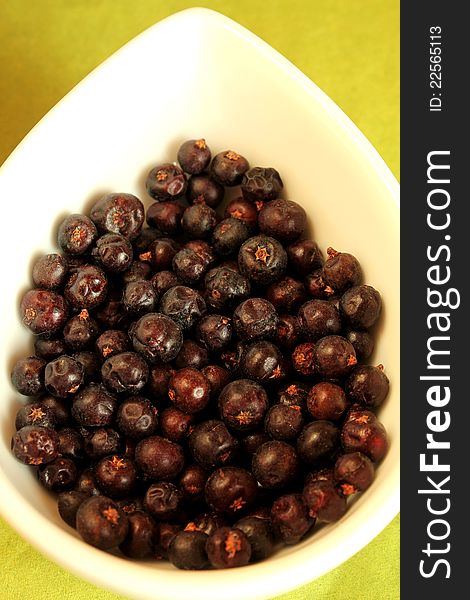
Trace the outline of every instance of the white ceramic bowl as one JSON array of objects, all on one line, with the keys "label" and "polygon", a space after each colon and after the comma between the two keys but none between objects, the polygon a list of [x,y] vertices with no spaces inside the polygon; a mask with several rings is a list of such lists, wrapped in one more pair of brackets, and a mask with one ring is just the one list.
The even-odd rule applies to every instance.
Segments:
[{"label": "white ceramic bowl", "polygon": [[[3,262],[1,305],[0,502],[1,513],[20,534],[43,553],[79,576],[132,598],[170,600],[256,600],[269,598],[301,585],[327,572],[360,550],[389,523],[399,509],[399,229],[398,184],[376,151],[340,109],[293,65],[257,37],[234,22],[214,12],[197,8],[178,13],[148,29],[112,56],[65,97],[27,136],[0,170],[0,192],[3,220],[1,242]],[[149,204],[143,185],[149,169],[162,160],[173,160],[180,142],[192,137],[205,137],[214,152],[231,147],[248,157],[252,165],[276,166],[286,183],[286,194],[307,208],[312,233],[324,251],[328,245],[357,255],[365,270],[365,280],[383,293],[384,307],[374,360],[384,364],[391,383],[390,395],[379,413],[390,435],[390,451],[378,469],[374,485],[355,502],[339,523],[321,528],[305,542],[283,550],[265,562],[236,570],[184,572],[159,562],[131,562],[85,545],[59,518],[54,501],[38,484],[30,470],[16,461],[9,452],[14,415],[21,402],[10,384],[10,370],[16,359],[31,352],[31,337],[18,318],[18,299],[30,285],[30,261],[40,253],[55,251],[54,227],[65,214],[84,211],[94,199],[109,191],[133,192]]]}]

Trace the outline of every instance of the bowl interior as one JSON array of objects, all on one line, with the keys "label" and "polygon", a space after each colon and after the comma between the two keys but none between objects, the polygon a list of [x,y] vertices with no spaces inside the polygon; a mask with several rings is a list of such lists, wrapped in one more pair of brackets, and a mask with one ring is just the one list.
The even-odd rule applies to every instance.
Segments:
[{"label": "bowl interior", "polygon": [[[352,555],[381,531],[398,510],[399,416],[399,232],[398,185],[373,148],[345,116],[318,88],[269,46],[227,18],[205,9],[191,9],[162,21],[132,41],[91,74],[62,101],[32,131],[0,170],[0,188],[6,225],[1,241],[8,276],[3,279],[1,364],[3,373],[0,409],[0,507],[6,519],[36,547],[80,575],[131,597],[148,598],[220,598],[222,583],[225,598],[269,598],[319,576]],[[11,456],[10,445],[15,412],[22,402],[9,383],[11,367],[18,358],[32,352],[31,337],[18,319],[18,300],[30,284],[30,268],[33,257],[55,250],[55,227],[65,214],[85,211],[96,198],[109,191],[131,192],[150,204],[144,188],[145,175],[157,162],[172,161],[182,140],[204,136],[213,152],[233,148],[248,158],[251,165],[272,166],[279,170],[285,183],[285,196],[300,203],[308,212],[310,232],[324,252],[328,246],[357,255],[364,269],[365,281],[380,290],[385,306],[377,331],[377,344],[372,362],[384,364],[391,383],[390,394],[379,415],[390,435],[390,451],[379,467],[374,485],[355,502],[340,523],[320,529],[304,543],[285,549],[266,562],[233,572],[187,573],[159,563],[134,563],[96,550],[82,543],[58,517],[54,500],[41,489],[31,473]]]}]

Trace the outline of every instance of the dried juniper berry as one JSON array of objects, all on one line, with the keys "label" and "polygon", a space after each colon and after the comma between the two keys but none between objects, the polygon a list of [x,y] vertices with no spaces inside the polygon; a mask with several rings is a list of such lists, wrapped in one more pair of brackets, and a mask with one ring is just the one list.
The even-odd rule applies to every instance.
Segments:
[{"label": "dried juniper berry", "polygon": [[228,521],[226,517],[216,512],[206,512],[197,515],[194,519],[187,524],[184,529],[186,531],[201,531],[208,535],[212,535],[217,529],[228,525]]},{"label": "dried juniper berry", "polygon": [[341,386],[331,382],[323,381],[316,384],[310,389],[307,400],[307,406],[309,414],[315,419],[319,420],[336,421],[340,419],[346,410],[348,403],[345,392]]},{"label": "dried juniper berry", "polygon": [[172,200],[181,197],[185,192],[187,185],[187,181],[182,169],[177,165],[170,163],[163,163],[153,168],[149,173],[146,180],[146,188],[149,195],[157,201]]},{"label": "dried juniper berry", "polygon": [[311,516],[301,494],[292,493],[284,495],[277,498],[274,502],[271,509],[271,520],[274,531],[279,539],[286,544],[290,545],[298,543],[307,533],[313,526],[315,522],[315,518]]},{"label": "dried juniper berry", "polygon": [[128,523],[128,531],[126,536],[119,546],[120,551],[126,556],[135,559],[141,559],[151,557],[155,550],[158,539],[158,528],[155,522],[151,516],[142,510],[137,510],[127,515]]},{"label": "dried juniper berry", "polygon": [[94,310],[94,316],[103,329],[118,329],[127,328],[129,317],[122,304],[122,290],[111,289],[110,292],[103,302]]},{"label": "dried juniper berry", "polygon": [[305,210],[297,203],[293,201],[278,198],[266,203],[260,211],[258,217],[259,228],[264,234],[275,238],[283,243],[289,243],[299,238],[306,228],[307,222],[307,218]]},{"label": "dried juniper berry", "polygon": [[296,316],[287,314],[281,314],[279,317],[274,338],[274,341],[279,348],[286,351],[292,351],[296,345],[298,345],[300,341],[300,330],[298,320]]},{"label": "dried juniper berry", "polygon": [[34,285],[39,288],[53,290],[59,288],[64,281],[67,271],[67,262],[60,254],[52,253],[40,257],[34,262],[32,270],[32,277]]},{"label": "dried juniper berry", "polygon": [[169,387],[168,396],[177,408],[188,414],[199,412],[205,408],[209,402],[210,392],[210,384],[203,374],[199,371],[193,368],[188,367],[177,371],[172,376],[169,382]]},{"label": "dried juniper berry", "polygon": [[132,245],[128,239],[119,234],[107,233],[98,238],[92,251],[92,255],[96,262],[104,269],[113,273],[118,273],[127,270],[131,265],[133,257],[133,250]]},{"label": "dried juniper berry", "polygon": [[77,478],[74,488],[74,490],[84,494],[88,497],[93,496],[102,495],[96,484],[93,468],[89,467],[85,467],[80,473]]},{"label": "dried juniper berry", "polygon": [[368,331],[362,330],[346,329],[344,335],[353,346],[356,352],[357,359],[363,361],[368,359],[372,355],[375,344],[373,335]]},{"label": "dried juniper berry", "polygon": [[189,450],[196,462],[206,469],[210,469],[228,464],[234,459],[238,449],[238,440],[230,433],[225,425],[222,421],[213,419],[204,421],[194,427],[189,437]]},{"label": "dried juniper berry", "polygon": [[52,412],[55,423],[57,427],[61,427],[68,424],[70,420],[70,404],[67,400],[63,400],[55,397],[49,394],[41,395],[38,400],[43,408]]},{"label": "dried juniper berry", "polygon": [[92,317],[87,309],[82,309],[78,314],[71,317],[64,326],[63,331],[64,340],[69,348],[74,351],[80,351],[90,347],[100,332],[99,326],[96,320]]},{"label": "dried juniper berry", "polygon": [[247,538],[251,546],[251,553],[250,562],[257,562],[266,559],[274,553],[275,546],[275,542],[270,520],[260,518],[253,516],[246,516],[234,523],[234,528],[243,532]]},{"label": "dried juniper berry", "polygon": [[329,335],[321,338],[316,344],[314,351],[314,360],[317,372],[321,376],[327,378],[341,378],[346,376],[352,371],[353,367],[357,364],[357,360],[354,348],[350,342],[344,337],[337,335]]},{"label": "dried juniper berry", "polygon": [[260,201],[265,202],[278,198],[283,188],[283,183],[277,170],[269,167],[254,167],[246,171],[241,182],[241,190],[244,198],[252,202]]},{"label": "dried juniper berry", "polygon": [[296,439],[302,430],[304,423],[301,407],[297,405],[288,405],[279,403],[272,406],[267,413],[264,426],[266,431],[272,439],[286,441],[290,441]]},{"label": "dried juniper berry", "polygon": [[214,156],[210,165],[210,174],[217,182],[225,186],[235,186],[241,184],[244,173],[249,169],[249,163],[243,156],[232,150],[228,150],[219,153]]},{"label": "dried juniper berry", "polygon": [[249,298],[238,305],[234,311],[233,316],[233,322],[236,334],[241,339],[245,341],[250,341],[260,339],[272,338],[275,334],[278,320],[278,316],[274,307],[269,301],[263,298]]},{"label": "dried juniper berry", "polygon": [[193,139],[185,141],[180,147],[177,154],[177,159],[183,170],[189,174],[199,174],[203,172],[209,164],[211,159],[211,152],[204,138],[199,139]]},{"label": "dried juniper berry", "polygon": [[149,369],[145,360],[138,354],[134,352],[124,352],[112,356],[105,360],[102,366],[101,371],[102,380],[105,385],[111,392],[120,393],[137,394],[145,385],[148,378]]},{"label": "dried juniper berry", "polygon": [[365,455],[359,452],[353,452],[341,455],[337,460],[334,467],[334,478],[341,491],[344,496],[348,496],[352,494],[366,490],[371,484],[375,475],[375,468],[373,462]]},{"label": "dried juniper berry", "polygon": [[387,396],[389,389],[389,381],[383,370],[383,365],[374,366],[370,365],[357,365],[354,369],[346,381],[345,388],[349,398],[352,402],[361,404],[367,407],[377,408],[382,404]]},{"label": "dried juniper berry", "polygon": [[303,462],[311,466],[321,459],[330,457],[336,450],[339,444],[340,431],[334,424],[329,421],[323,420],[317,420],[307,424],[302,430],[297,440],[296,446],[298,455]]},{"label": "dried juniper berry", "polygon": [[140,439],[151,435],[156,431],[158,424],[158,412],[155,406],[147,399],[141,396],[130,396],[121,402],[116,413],[116,423],[119,430],[125,436],[135,439]]},{"label": "dried juniper berry", "polygon": [[257,480],[264,488],[273,489],[283,489],[294,481],[297,476],[299,467],[299,462],[297,454],[294,448],[289,444],[283,441],[277,440],[273,440],[265,443],[257,450],[253,457],[252,464],[252,471]]},{"label": "dried juniper berry", "polygon": [[72,427],[65,427],[57,431],[59,439],[59,455],[73,459],[77,462],[84,460],[84,448],[83,437],[78,430]]},{"label": "dried juniper berry", "polygon": [[59,442],[57,433],[51,428],[31,425],[19,429],[14,435],[11,444],[12,451],[15,457],[21,462],[28,465],[38,465],[50,463],[57,457]]},{"label": "dried juniper berry", "polygon": [[295,347],[291,357],[293,367],[297,373],[306,376],[310,376],[316,373],[315,357],[314,356],[315,344],[312,342],[306,342]]},{"label": "dried juniper berry", "polygon": [[306,239],[308,240],[299,240],[292,243],[286,248],[289,264],[289,266],[293,268],[298,275],[305,276],[322,267],[324,262],[322,254],[317,243],[312,240]]},{"label": "dried juniper berry", "polygon": [[74,353],[71,357],[81,364],[84,370],[84,382],[85,384],[90,382],[99,379],[100,367],[101,369],[101,363],[96,354],[91,350],[81,350]]},{"label": "dried juniper berry", "polygon": [[198,323],[196,327],[196,338],[206,349],[212,352],[218,352],[230,344],[232,336],[232,322],[230,318],[223,315],[211,314],[203,317]]},{"label": "dried juniper berry", "polygon": [[126,284],[123,290],[122,304],[128,312],[135,316],[141,315],[145,313],[149,313],[153,311],[157,305],[158,297],[154,287],[149,280],[140,280],[138,281],[133,281]]},{"label": "dried juniper berry", "polygon": [[79,424],[86,427],[101,427],[109,425],[113,422],[117,406],[117,401],[115,397],[109,393],[107,389],[102,384],[96,383],[90,383],[79,391],[75,397],[72,406],[72,415]]},{"label": "dried juniper berry", "polygon": [[175,286],[167,291],[160,300],[160,311],[165,315],[171,319],[184,330],[188,330],[206,313],[206,304],[204,299],[198,291],[186,286]]},{"label": "dried juniper berry", "polygon": [[147,313],[136,322],[130,333],[134,349],[146,359],[149,363],[168,362],[172,360],[176,357],[182,346],[183,340],[183,334],[179,325],[169,316],[159,313]]},{"label": "dried juniper berry", "polygon": [[159,537],[158,545],[157,545],[154,556],[157,560],[168,559],[169,546],[173,538],[178,532],[182,530],[182,526],[178,523],[173,523],[164,521],[158,523]]},{"label": "dried juniper berry", "polygon": [[374,462],[379,462],[385,455],[388,449],[388,440],[386,431],[383,425],[372,412],[357,410],[351,415],[349,415],[341,430],[341,443],[345,452],[360,452],[366,455]]},{"label": "dried juniper berry", "polygon": [[217,469],[211,474],[206,483],[205,490],[205,498],[206,502],[211,509],[217,512],[232,516],[240,514],[244,512],[254,505],[258,493],[256,480],[250,471],[242,468],[233,466],[225,466]]},{"label": "dried juniper berry", "polygon": [[90,459],[95,460],[99,459],[107,455],[119,453],[121,451],[123,443],[122,438],[118,432],[115,429],[107,427],[98,427],[89,432],[91,433],[84,438],[84,449],[86,454]]},{"label": "dried juniper berry", "polygon": [[325,336],[330,335],[336,335],[340,333],[342,329],[342,324],[340,315],[336,307],[326,300],[312,299],[302,305],[299,310],[298,315],[299,324],[303,337],[309,341],[316,341]]},{"label": "dried juniper berry", "polygon": [[149,397],[153,400],[167,398],[169,381],[173,373],[174,369],[168,364],[155,364],[150,367],[149,378],[145,389]]},{"label": "dried juniper berry", "polygon": [[102,233],[113,233],[122,235],[132,241],[137,238],[141,231],[144,222],[145,212],[143,203],[134,195],[126,193],[110,193],[99,199],[93,206],[90,212],[90,216],[98,229]]},{"label": "dried juniper berry", "polygon": [[314,480],[307,483],[304,487],[302,494],[303,499],[308,509],[308,513],[310,517],[315,518],[320,522],[331,523],[339,520],[345,513],[347,509],[347,504],[346,497],[338,491],[334,483],[328,480]]},{"label": "dried juniper berry", "polygon": [[145,493],[143,502],[145,510],[158,520],[172,520],[177,516],[183,501],[183,496],[180,490],[172,483],[165,481],[158,481],[151,484]]},{"label": "dried juniper berry", "polygon": [[181,222],[184,233],[189,237],[193,239],[203,239],[209,237],[212,233],[219,220],[219,218],[215,210],[206,204],[195,204],[185,209]]},{"label": "dried juniper berry", "polygon": [[161,232],[163,234],[169,236],[174,236],[182,232],[181,221],[185,208],[179,201],[165,201],[163,202],[155,202],[148,207],[146,215],[147,224]]},{"label": "dried juniper berry", "polygon": [[289,276],[286,276],[268,287],[266,291],[266,297],[273,305],[278,312],[287,313],[291,313],[296,312],[301,305],[306,301],[307,297],[303,283]]},{"label": "dried juniper berry", "polygon": [[240,438],[241,448],[244,457],[247,461],[250,466],[253,456],[260,446],[271,439],[268,434],[261,430],[257,430],[249,433]]},{"label": "dried juniper berry", "polygon": [[211,400],[217,398],[224,387],[229,383],[231,378],[229,372],[221,366],[217,365],[208,365],[200,369],[209,382],[210,386],[210,396]]},{"label": "dried juniper berry", "polygon": [[328,257],[323,266],[323,279],[327,285],[331,287],[335,293],[340,294],[344,292],[349,288],[360,284],[362,277],[362,269],[357,259],[352,254],[337,251],[330,247],[327,250]]},{"label": "dried juniper berry", "polygon": [[323,269],[316,269],[305,277],[304,282],[305,287],[309,296],[313,298],[320,299],[327,299],[333,296],[335,292],[331,286],[327,285],[323,277]]},{"label": "dried juniper berry", "polygon": [[350,327],[358,329],[367,329],[373,326],[378,319],[381,311],[381,297],[378,291],[371,286],[367,285],[358,285],[347,290],[342,296],[340,302],[340,307],[341,313],[345,321]]},{"label": "dried juniper berry", "polygon": [[85,264],[72,273],[65,285],[64,292],[64,297],[74,309],[91,309],[96,307],[103,302],[106,297],[108,289],[108,280],[103,270],[98,266],[89,264]]},{"label": "dried juniper berry", "polygon": [[234,218],[240,220],[247,225],[250,231],[252,231],[257,228],[258,216],[258,212],[256,205],[242,197],[238,197],[229,201],[225,209],[224,218]]},{"label": "dried juniper berry", "polygon": [[31,356],[17,360],[11,372],[11,381],[16,390],[21,394],[28,396],[35,396],[45,391],[44,382],[44,374],[46,363],[44,359],[37,356]]},{"label": "dried juniper berry", "polygon": [[117,455],[111,455],[101,459],[97,464],[94,469],[96,483],[104,495],[114,498],[127,496],[133,492],[136,486],[138,478],[137,470],[133,461],[125,456]]},{"label": "dried juniper berry", "polygon": [[241,530],[228,527],[221,527],[212,534],[207,541],[206,548],[208,558],[211,565],[216,568],[223,568],[240,567],[248,564],[251,557],[251,546],[246,536]]},{"label": "dried juniper berry", "polygon": [[34,351],[36,356],[42,358],[48,362],[53,359],[67,352],[67,348],[63,339],[64,338],[49,338],[46,333],[46,337],[36,336],[34,342]]},{"label": "dried juniper berry", "polygon": [[197,570],[206,569],[209,565],[206,549],[206,545],[208,538],[207,534],[200,531],[180,531],[175,535],[171,541],[168,552],[169,561],[176,567],[180,569],[191,570]]},{"label": "dried juniper berry", "polygon": [[128,521],[126,516],[120,507],[112,500],[104,496],[93,496],[82,503],[78,509],[76,517],[76,525],[77,531],[84,541],[103,550],[114,548],[123,542],[128,532]]},{"label": "dried juniper berry", "polygon": [[249,296],[251,288],[249,280],[244,276],[230,268],[226,267],[218,267],[210,270],[206,275],[205,280],[205,290],[204,297],[207,305],[216,310],[225,309],[229,309]]},{"label": "dried juniper berry", "polygon": [[47,363],[44,373],[44,382],[47,391],[54,396],[60,398],[66,398],[75,395],[84,381],[84,370],[82,364],[70,356],[63,355]]},{"label": "dried juniper berry", "polygon": [[224,186],[219,183],[208,174],[196,174],[198,175],[193,175],[189,178],[186,196],[190,204],[205,204],[212,208],[216,208],[223,200],[225,192]]},{"label": "dried juniper berry", "polygon": [[213,248],[207,241],[198,239],[191,239],[184,244],[184,248],[189,249],[195,252],[204,262],[208,268],[212,267],[218,260],[217,256]]},{"label": "dried juniper berry", "polygon": [[135,257],[146,251],[149,245],[154,241],[160,237],[162,232],[154,227],[143,227],[140,232],[136,238],[132,239],[132,244],[134,252]]},{"label": "dried juniper berry", "polygon": [[246,241],[250,236],[250,229],[244,222],[239,219],[233,218],[225,218],[217,224],[213,231],[211,240],[213,248],[219,256],[224,257],[230,256],[237,253],[242,243]]},{"label": "dried juniper berry", "polygon": [[309,385],[303,382],[295,381],[291,381],[278,389],[277,396],[278,402],[290,406],[299,406],[302,410],[305,414],[307,407],[307,400],[310,387]]},{"label": "dried juniper berry", "polygon": [[173,239],[165,237],[160,237],[151,242],[145,251],[139,255],[139,260],[147,262],[157,271],[171,269],[173,258],[180,249],[180,245]]},{"label": "dried juniper berry", "polygon": [[177,369],[182,369],[188,367],[197,369],[201,369],[209,363],[209,355],[207,349],[189,338],[186,338],[183,342],[182,346],[174,361],[174,367]]},{"label": "dried juniper berry", "polygon": [[77,467],[73,459],[66,457],[58,457],[47,464],[40,467],[38,473],[38,478],[42,486],[48,490],[54,492],[62,492],[71,489],[75,483],[78,475]]},{"label": "dried juniper berry", "polygon": [[243,353],[241,358],[240,365],[242,373],[249,379],[265,384],[270,383],[276,383],[284,378],[286,374],[286,364],[280,351],[272,342],[264,341],[257,341],[249,345]]},{"label": "dried juniper berry", "polygon": [[59,225],[57,239],[59,247],[67,254],[76,255],[82,255],[90,250],[97,237],[97,229],[94,223],[88,216],[80,214],[72,214],[65,218]]},{"label": "dried juniper berry", "polygon": [[135,460],[137,465],[145,475],[153,479],[161,479],[163,480],[172,479],[178,475],[184,466],[184,454],[181,446],[171,441],[159,436],[149,436],[140,441],[136,446],[135,455]]},{"label": "dried juniper berry", "polygon": [[268,395],[262,386],[248,379],[240,379],[231,382],[222,390],[218,402],[219,412],[222,419],[228,426],[237,431],[244,431],[256,429],[263,421],[269,406]]},{"label": "dried juniper berry", "polygon": [[205,484],[210,473],[198,464],[190,464],[185,466],[178,479],[178,485],[186,499],[193,501],[202,499],[204,494]]},{"label": "dried juniper berry", "polygon": [[190,285],[196,284],[206,273],[208,266],[206,260],[190,248],[183,248],[173,257],[172,267],[178,279],[185,284]]},{"label": "dried juniper berry", "polygon": [[58,494],[58,512],[63,521],[71,527],[76,528],[76,515],[79,507],[89,496],[85,493],[72,490],[68,491],[62,492]]},{"label": "dried juniper berry", "polygon": [[100,359],[103,361],[112,356],[128,350],[130,346],[130,341],[128,336],[123,330],[108,329],[101,334],[95,341],[95,350]]},{"label": "dried juniper berry", "polygon": [[238,264],[241,274],[245,276],[252,282],[262,285],[268,285],[278,280],[283,276],[287,266],[287,255],[281,243],[274,238],[263,235],[259,235],[250,238],[244,242],[240,248],[238,256]]},{"label": "dried juniper berry", "polygon": [[15,429],[18,430],[27,426],[35,426],[46,427],[55,429],[57,424],[56,418],[54,412],[51,408],[44,406],[41,401],[35,401],[21,407],[16,413],[15,422]]},{"label": "dried juniper berry", "polygon": [[155,273],[150,279],[156,291],[159,298],[169,289],[182,283],[178,278],[176,274],[173,271],[165,270]]},{"label": "dried juniper berry", "polygon": [[62,328],[67,318],[68,312],[68,308],[63,296],[53,291],[40,289],[33,289],[26,292],[22,298],[20,305],[20,315],[23,323],[30,329],[32,333],[37,335],[46,334],[48,335],[56,333]]}]

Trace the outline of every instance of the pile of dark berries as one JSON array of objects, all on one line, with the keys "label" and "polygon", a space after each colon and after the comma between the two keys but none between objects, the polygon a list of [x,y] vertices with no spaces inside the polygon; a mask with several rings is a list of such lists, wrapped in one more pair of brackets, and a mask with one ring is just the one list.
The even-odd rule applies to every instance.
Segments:
[{"label": "pile of dark berries", "polygon": [[[167,559],[180,569],[234,568],[267,558],[282,544],[295,544],[310,534],[316,524],[336,522],[346,513],[349,498],[371,486],[376,466],[387,452],[387,435],[375,413],[387,396],[389,383],[382,366],[367,365],[375,344],[371,330],[381,314],[380,292],[363,282],[360,264],[353,255],[328,247],[326,261],[315,241],[303,237],[307,222],[305,210],[294,201],[283,199],[283,182],[275,168],[250,167],[246,158],[231,149],[212,156],[204,139],[186,141],[177,152],[178,163],[162,163],[149,172],[145,186],[153,201],[147,209],[132,193],[110,193],[98,200],[87,215],[71,214],[58,226],[58,252],[40,257],[32,267],[33,288],[25,293],[20,304],[21,321],[35,334],[34,353],[14,364],[11,377],[14,388],[29,399],[17,412],[12,447],[16,459],[35,468],[40,484],[57,495],[59,515],[87,542],[101,549],[119,549],[125,557]],[[227,189],[237,186],[240,191],[220,210]]]}]

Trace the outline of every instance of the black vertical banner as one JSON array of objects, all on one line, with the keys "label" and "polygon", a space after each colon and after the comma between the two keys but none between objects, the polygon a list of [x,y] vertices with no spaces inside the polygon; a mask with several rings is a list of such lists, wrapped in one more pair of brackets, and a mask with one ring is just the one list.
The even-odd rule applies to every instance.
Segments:
[{"label": "black vertical banner", "polygon": [[470,132],[466,93],[469,68],[468,29],[463,3],[430,0],[425,2],[404,1],[401,5],[401,272],[402,364],[401,368],[402,470],[401,596],[404,600],[422,598],[426,600],[464,598],[469,596],[467,578],[469,572],[467,542],[470,531],[468,512],[469,499],[470,411],[470,315],[468,306],[470,271],[470,234],[469,219],[470,196],[466,179],[470,174],[470,156],[466,142]]}]

